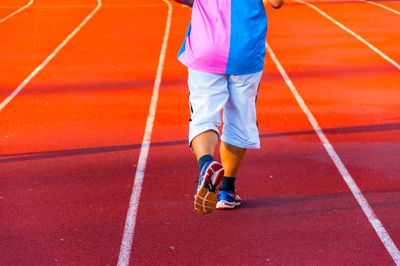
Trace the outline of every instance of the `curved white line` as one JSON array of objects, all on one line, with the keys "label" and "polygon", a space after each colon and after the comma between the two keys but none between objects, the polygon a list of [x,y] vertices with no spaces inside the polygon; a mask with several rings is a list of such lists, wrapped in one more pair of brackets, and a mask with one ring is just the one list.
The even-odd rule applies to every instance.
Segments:
[{"label": "curved white line", "polygon": [[329,141],[313,115],[298,92],[282,66],[275,55],[270,46],[266,42],[266,48],[279,71],[296,100],[302,110],[306,115],[314,130],[320,139],[324,147],[340,173],[343,179],[347,185],[374,229],[380,239],[396,264],[396,265],[400,265],[400,252],[379,219],[375,214],[373,210],[345,166]]},{"label": "curved white line", "polygon": [[97,6],[81,23],[60,45],[38,66],[17,88],[0,104],[0,111],[2,111],[7,104],[16,97],[21,90],[44,68],[56,55],[74,36],[92,17],[99,9],[102,5],[102,4],[101,0],[97,0]]},{"label": "curved white line", "polygon": [[6,17],[2,19],[0,19],[0,23],[4,22],[5,21],[15,15],[27,8],[34,2],[34,0],[30,0],[30,2],[26,5],[22,7],[16,11],[12,13]]},{"label": "curved white line", "polygon": [[315,10],[332,22],[338,26],[366,45],[372,50],[375,52],[394,66],[399,70],[400,70],[400,65],[396,62],[367,41],[357,34],[345,26],[328,15],[326,13],[315,6],[305,1],[301,0],[294,0],[301,3],[307,5]]},{"label": "curved white line", "polygon": [[157,70],[149,111],[139,157],[133,186],[128,209],[124,230],[123,237],[120,248],[120,252],[118,262],[118,266],[125,266],[129,265],[130,256],[131,252],[134,234],[136,220],[142,186],[151,139],[152,130],[154,122],[156,109],[158,98],[158,94],[161,81],[164,62],[170,30],[172,13],[172,4],[167,0],[163,0],[168,6],[168,14],[164,36],[159,60]]},{"label": "curved white line", "polygon": [[361,2],[365,2],[370,4],[373,5],[378,6],[394,13],[398,15],[400,15],[400,12],[390,8],[384,5],[374,2],[367,0],[360,0]]}]

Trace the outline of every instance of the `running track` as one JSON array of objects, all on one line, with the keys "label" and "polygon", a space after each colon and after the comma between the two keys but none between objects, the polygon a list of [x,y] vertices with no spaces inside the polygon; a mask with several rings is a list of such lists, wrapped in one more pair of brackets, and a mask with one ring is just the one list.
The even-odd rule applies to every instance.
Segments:
[{"label": "running track", "polygon": [[[0,111],[0,225],[0,265],[51,265],[55,264],[108,265],[127,262],[120,257],[131,193],[138,167],[144,170],[129,263],[137,265],[183,264],[188,265],[366,265],[400,265],[398,250],[400,246],[400,169],[398,161],[400,150],[400,71],[394,64],[400,64],[399,27],[400,16],[386,9],[361,1],[331,2],[314,2],[315,6],[349,29],[393,61],[392,63],[311,7],[299,2],[289,2],[279,11],[266,7],[269,18],[268,43],[290,80],[359,188],[390,239],[381,240],[338,170],[272,59],[268,53],[257,104],[262,148],[248,153],[238,178],[238,189],[244,205],[236,211],[219,211],[200,217],[192,208],[197,166],[186,142],[188,116],[186,70],[175,58],[190,18],[190,9],[173,4],[170,33],[165,36],[169,5],[163,0],[35,0],[32,4],[0,24],[0,102],[4,101],[52,53],[51,58]],[[143,140],[148,116],[157,77],[161,80],[154,119],[149,147]],[[30,3],[26,0],[4,0],[0,6],[0,20]],[[91,14],[89,18],[58,52],[53,51]],[[383,5],[400,12],[400,3],[396,1],[379,1]],[[168,37],[164,62],[159,61],[164,36]],[[147,147],[146,165],[137,160]],[[391,240],[395,249],[386,248]]]}]

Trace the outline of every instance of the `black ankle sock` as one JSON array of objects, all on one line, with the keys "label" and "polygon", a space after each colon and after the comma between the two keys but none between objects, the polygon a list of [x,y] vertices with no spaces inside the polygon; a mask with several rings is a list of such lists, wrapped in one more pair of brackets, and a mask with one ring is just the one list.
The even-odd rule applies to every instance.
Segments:
[{"label": "black ankle sock", "polygon": [[220,184],[219,189],[219,190],[224,191],[236,192],[235,191],[235,182],[236,178],[234,177],[232,177],[224,176]]},{"label": "black ankle sock", "polygon": [[199,164],[200,170],[203,168],[204,164],[208,162],[209,161],[213,161],[213,157],[210,155],[209,154],[202,156],[199,160]]}]

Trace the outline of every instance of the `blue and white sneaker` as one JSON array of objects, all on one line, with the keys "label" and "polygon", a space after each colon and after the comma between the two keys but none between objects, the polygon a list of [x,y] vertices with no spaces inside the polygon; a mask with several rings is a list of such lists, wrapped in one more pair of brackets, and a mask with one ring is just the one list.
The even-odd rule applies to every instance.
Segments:
[{"label": "blue and white sneaker", "polygon": [[207,214],[213,211],[216,207],[217,201],[216,188],[220,183],[224,175],[224,171],[223,167],[219,162],[213,161],[209,161],[204,165],[199,174],[199,180],[194,201],[194,207],[197,212],[201,214]]},{"label": "blue and white sneaker", "polygon": [[218,196],[217,195],[218,202],[216,206],[217,209],[232,209],[241,205],[241,199],[236,192],[223,191],[219,191]]}]

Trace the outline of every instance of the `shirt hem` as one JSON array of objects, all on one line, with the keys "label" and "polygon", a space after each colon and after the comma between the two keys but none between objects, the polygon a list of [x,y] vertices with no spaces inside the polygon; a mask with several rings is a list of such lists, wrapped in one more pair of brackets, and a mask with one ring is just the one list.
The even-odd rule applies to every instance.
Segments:
[{"label": "shirt hem", "polygon": [[191,68],[195,70],[204,72],[217,74],[230,75],[243,75],[256,73],[262,71],[264,68],[264,63],[261,67],[257,67],[246,70],[240,71],[231,71],[227,72],[226,69],[217,68],[209,67],[198,66],[190,64],[186,62],[182,59],[178,57],[178,60],[184,65],[189,68]]}]

